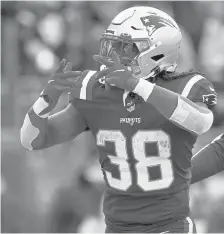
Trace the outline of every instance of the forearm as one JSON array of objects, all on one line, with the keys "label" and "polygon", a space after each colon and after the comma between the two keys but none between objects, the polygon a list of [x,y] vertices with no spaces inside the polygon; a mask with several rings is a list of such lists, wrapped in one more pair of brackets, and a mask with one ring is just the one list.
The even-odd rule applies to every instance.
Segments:
[{"label": "forearm", "polygon": [[216,174],[224,170],[224,155],[220,153],[223,152],[224,149],[221,151],[218,150],[219,145],[208,145],[198,152],[192,159],[192,177],[191,184],[193,184]]},{"label": "forearm", "polygon": [[199,135],[209,130],[212,124],[213,120],[213,115],[211,111],[206,108],[199,106],[188,99],[176,93],[156,85],[144,80],[141,80],[136,87],[134,91],[136,93],[143,97],[144,100],[152,105],[168,120],[172,122],[176,125],[189,131]]},{"label": "forearm", "polygon": [[[139,92],[143,93],[142,92],[146,93],[144,94],[145,98],[143,97],[145,100],[147,102],[153,105],[166,119],[170,119],[170,118],[172,115],[177,106],[178,102],[179,94],[173,92],[167,89],[161,87],[154,84],[152,84],[147,81],[145,81],[144,88],[143,90],[143,86],[139,88],[142,90]],[[152,88],[152,90],[149,90],[149,85],[148,88],[146,84],[150,84],[150,85]]]}]

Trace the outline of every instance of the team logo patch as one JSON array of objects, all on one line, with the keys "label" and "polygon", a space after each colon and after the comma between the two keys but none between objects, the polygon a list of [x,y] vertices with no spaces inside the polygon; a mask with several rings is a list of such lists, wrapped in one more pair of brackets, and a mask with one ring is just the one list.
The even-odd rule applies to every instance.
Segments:
[{"label": "team logo patch", "polygon": [[148,32],[149,36],[150,36],[158,29],[162,27],[170,26],[171,27],[176,28],[176,27],[169,19],[161,17],[157,15],[153,15],[153,14],[148,16],[142,17],[140,18],[143,24],[146,28]]},{"label": "team logo patch", "polygon": [[208,95],[203,95],[203,102],[210,106],[216,105],[217,103],[217,95],[215,94],[206,94]]}]

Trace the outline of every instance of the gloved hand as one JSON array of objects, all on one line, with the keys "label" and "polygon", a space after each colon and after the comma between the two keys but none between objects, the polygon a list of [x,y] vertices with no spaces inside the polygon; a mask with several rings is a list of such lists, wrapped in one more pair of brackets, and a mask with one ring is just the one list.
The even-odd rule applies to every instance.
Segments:
[{"label": "gloved hand", "polygon": [[81,89],[82,83],[78,81],[81,74],[81,71],[71,71],[72,69],[72,65],[70,62],[66,62],[66,59],[63,59],[60,63],[57,69],[53,74],[48,82],[46,86],[43,90],[40,95],[40,97],[43,97],[45,101],[49,105],[42,111],[41,111],[40,115],[45,115],[43,114],[48,113],[52,110],[53,110],[63,92],[74,92],[78,90],[76,89]]},{"label": "gloved hand", "polygon": [[97,75],[98,79],[104,76],[105,76],[105,80],[106,84],[111,85],[113,85],[124,90],[131,91],[133,91],[137,85],[139,81],[139,79],[133,75],[132,71],[130,67],[127,67],[121,64],[120,61],[119,57],[115,51],[113,51],[112,54],[112,61],[105,58],[103,56],[97,55],[94,56],[94,59],[100,63],[106,66],[106,68],[98,73]]}]

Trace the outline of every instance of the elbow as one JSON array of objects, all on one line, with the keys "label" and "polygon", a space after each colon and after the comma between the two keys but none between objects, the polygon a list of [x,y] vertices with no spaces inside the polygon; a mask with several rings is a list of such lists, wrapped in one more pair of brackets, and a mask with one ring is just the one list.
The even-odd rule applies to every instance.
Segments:
[{"label": "elbow", "polygon": [[20,140],[22,145],[25,149],[32,150],[40,150],[46,147],[45,141],[46,141],[45,133],[44,131],[40,132],[40,130],[31,123],[28,113],[25,117],[24,122],[21,128],[20,133]]},{"label": "elbow", "polygon": [[29,150],[33,150],[33,148],[30,141],[26,135],[26,133],[25,135],[22,128],[20,131],[20,140],[21,144],[24,148]]},{"label": "elbow", "polygon": [[201,113],[201,112],[196,115],[192,115],[190,119],[189,124],[185,125],[188,126],[186,129],[191,132],[195,134],[197,136],[199,136],[207,132],[212,126],[214,118],[213,114],[209,109],[207,113]]},{"label": "elbow", "polygon": [[30,138],[25,135],[25,137],[23,133],[21,133],[23,131],[20,131],[20,140],[22,146],[26,149],[32,151],[40,150],[44,148],[40,145],[39,147],[36,143],[35,145],[35,141],[31,141]]},{"label": "elbow", "polygon": [[[24,123],[20,131],[20,141],[22,145],[25,149],[31,150],[35,150],[40,149],[40,147],[36,147],[35,140],[38,137],[39,133],[39,129],[38,129],[31,124],[30,123],[29,121],[24,121]],[[26,116],[25,120],[27,120],[28,117]]]},{"label": "elbow", "polygon": [[198,135],[201,135],[205,133],[212,127],[214,119],[214,115],[213,115],[212,111],[208,111],[210,112],[205,114],[204,113],[199,116],[198,123],[199,121]]},{"label": "elbow", "polygon": [[190,103],[187,102],[181,98],[179,98],[178,101],[178,105],[169,119],[171,121],[175,124],[176,124],[182,128],[196,135],[201,135],[207,132],[211,127],[212,126],[214,117],[212,111],[206,108],[199,108],[194,106]]}]

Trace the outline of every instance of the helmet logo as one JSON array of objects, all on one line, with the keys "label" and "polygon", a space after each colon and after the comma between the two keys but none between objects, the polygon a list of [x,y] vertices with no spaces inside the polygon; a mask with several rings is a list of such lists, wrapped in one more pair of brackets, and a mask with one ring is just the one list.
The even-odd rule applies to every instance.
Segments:
[{"label": "helmet logo", "polygon": [[140,18],[143,24],[148,32],[149,36],[150,36],[158,29],[162,27],[170,26],[171,27],[176,28],[176,27],[169,19],[161,17],[162,16],[154,15],[147,15],[149,16],[142,17]]}]

